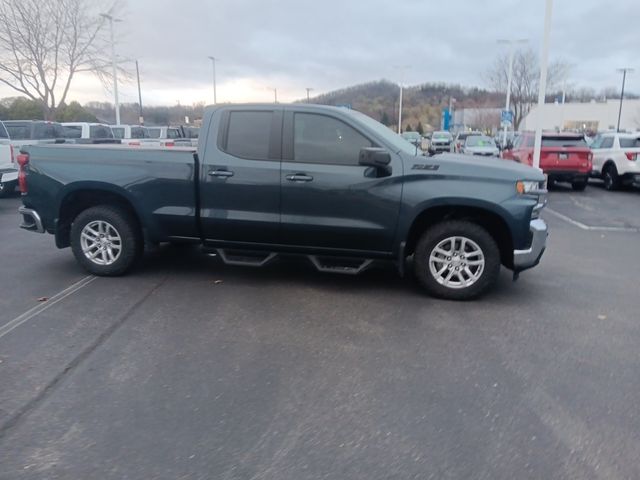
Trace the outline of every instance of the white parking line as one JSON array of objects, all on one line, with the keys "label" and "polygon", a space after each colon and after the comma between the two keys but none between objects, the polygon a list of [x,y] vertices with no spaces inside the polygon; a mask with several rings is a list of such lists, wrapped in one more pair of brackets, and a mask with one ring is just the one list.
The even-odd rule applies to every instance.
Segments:
[{"label": "white parking line", "polygon": [[79,281],[51,297],[45,302],[34,307],[5,324],[0,327],[0,339],[4,336],[22,324],[51,307],[74,293],[92,282],[98,278],[90,275],[83,278]]},{"label": "white parking line", "polygon": [[623,232],[640,233],[640,228],[628,227],[606,226],[590,226],[578,221],[571,218],[565,215],[555,211],[548,207],[543,211],[550,213],[555,216],[581,229],[591,231],[602,231],[619,232]]}]

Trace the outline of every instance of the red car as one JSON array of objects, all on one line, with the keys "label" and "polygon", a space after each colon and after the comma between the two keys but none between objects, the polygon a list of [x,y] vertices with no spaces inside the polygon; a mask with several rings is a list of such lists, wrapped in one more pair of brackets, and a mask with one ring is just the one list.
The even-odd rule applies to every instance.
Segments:
[{"label": "red car", "polygon": [[[581,191],[586,188],[592,167],[592,153],[583,136],[576,133],[553,133],[543,132],[541,150],[540,167],[548,177],[549,184],[556,182],[569,182],[574,190]],[[533,163],[534,140],[534,132],[524,132],[516,138],[515,143],[502,151],[502,158],[512,160],[530,165]]]}]

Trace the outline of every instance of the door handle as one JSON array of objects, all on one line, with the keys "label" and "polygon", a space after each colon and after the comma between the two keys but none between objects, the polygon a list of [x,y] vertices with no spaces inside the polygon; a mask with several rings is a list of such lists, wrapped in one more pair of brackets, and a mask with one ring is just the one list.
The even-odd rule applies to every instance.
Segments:
[{"label": "door handle", "polygon": [[308,182],[313,181],[313,177],[309,175],[302,173],[298,173],[296,174],[292,174],[285,176],[286,180],[294,182]]},{"label": "door handle", "polygon": [[232,177],[234,174],[234,172],[226,170],[213,170],[215,171],[210,171],[209,170],[208,175],[216,177],[221,177],[225,178],[228,177]]}]

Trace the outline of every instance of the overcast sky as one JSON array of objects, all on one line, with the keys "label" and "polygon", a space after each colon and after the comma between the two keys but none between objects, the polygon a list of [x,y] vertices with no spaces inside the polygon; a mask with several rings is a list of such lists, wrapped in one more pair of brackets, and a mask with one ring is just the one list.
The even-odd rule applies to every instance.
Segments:
[{"label": "overcast sky", "polygon": [[[290,101],[306,96],[305,87],[314,87],[314,94],[382,78],[412,84],[427,82],[454,82],[469,86],[486,86],[482,72],[505,47],[496,43],[497,38],[527,38],[532,48],[540,51],[545,0],[510,1],[506,0],[321,0],[123,0],[124,8],[116,13],[124,22],[116,24],[118,56],[139,59],[141,72],[143,104],[188,104],[198,101],[212,102],[212,67],[208,55],[217,56],[218,101],[273,101],[273,88],[277,88],[279,101]],[[617,66],[639,67],[640,26],[637,0],[555,0],[551,39],[551,59],[564,59],[573,65],[569,78],[569,84],[599,88],[621,84]],[[89,100],[111,100],[111,95],[95,78],[83,76],[73,84],[70,98],[85,102]],[[136,84],[132,82],[121,86],[121,102],[137,102]],[[628,81],[629,90],[640,91],[640,69]],[[408,70],[396,70],[396,65],[412,65]],[[9,91],[1,89],[2,96],[11,95]]]}]

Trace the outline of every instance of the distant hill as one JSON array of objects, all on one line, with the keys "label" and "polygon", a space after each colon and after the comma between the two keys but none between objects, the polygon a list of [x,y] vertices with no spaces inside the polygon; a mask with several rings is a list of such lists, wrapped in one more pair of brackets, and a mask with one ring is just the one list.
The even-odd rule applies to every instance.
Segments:
[{"label": "distant hill", "polygon": [[[413,86],[405,87],[403,94],[403,131],[409,125],[414,131],[419,121],[425,131],[439,129],[442,108],[447,107],[451,96],[456,99],[455,108],[474,107],[499,107],[504,100],[504,96],[484,89],[464,87],[460,85],[449,85],[442,83],[426,83]],[[332,105],[350,105],[354,109],[362,112],[381,122],[393,127],[397,127],[399,91],[399,85],[386,80],[382,80],[353,86],[319,95],[310,100],[314,103]]]}]

